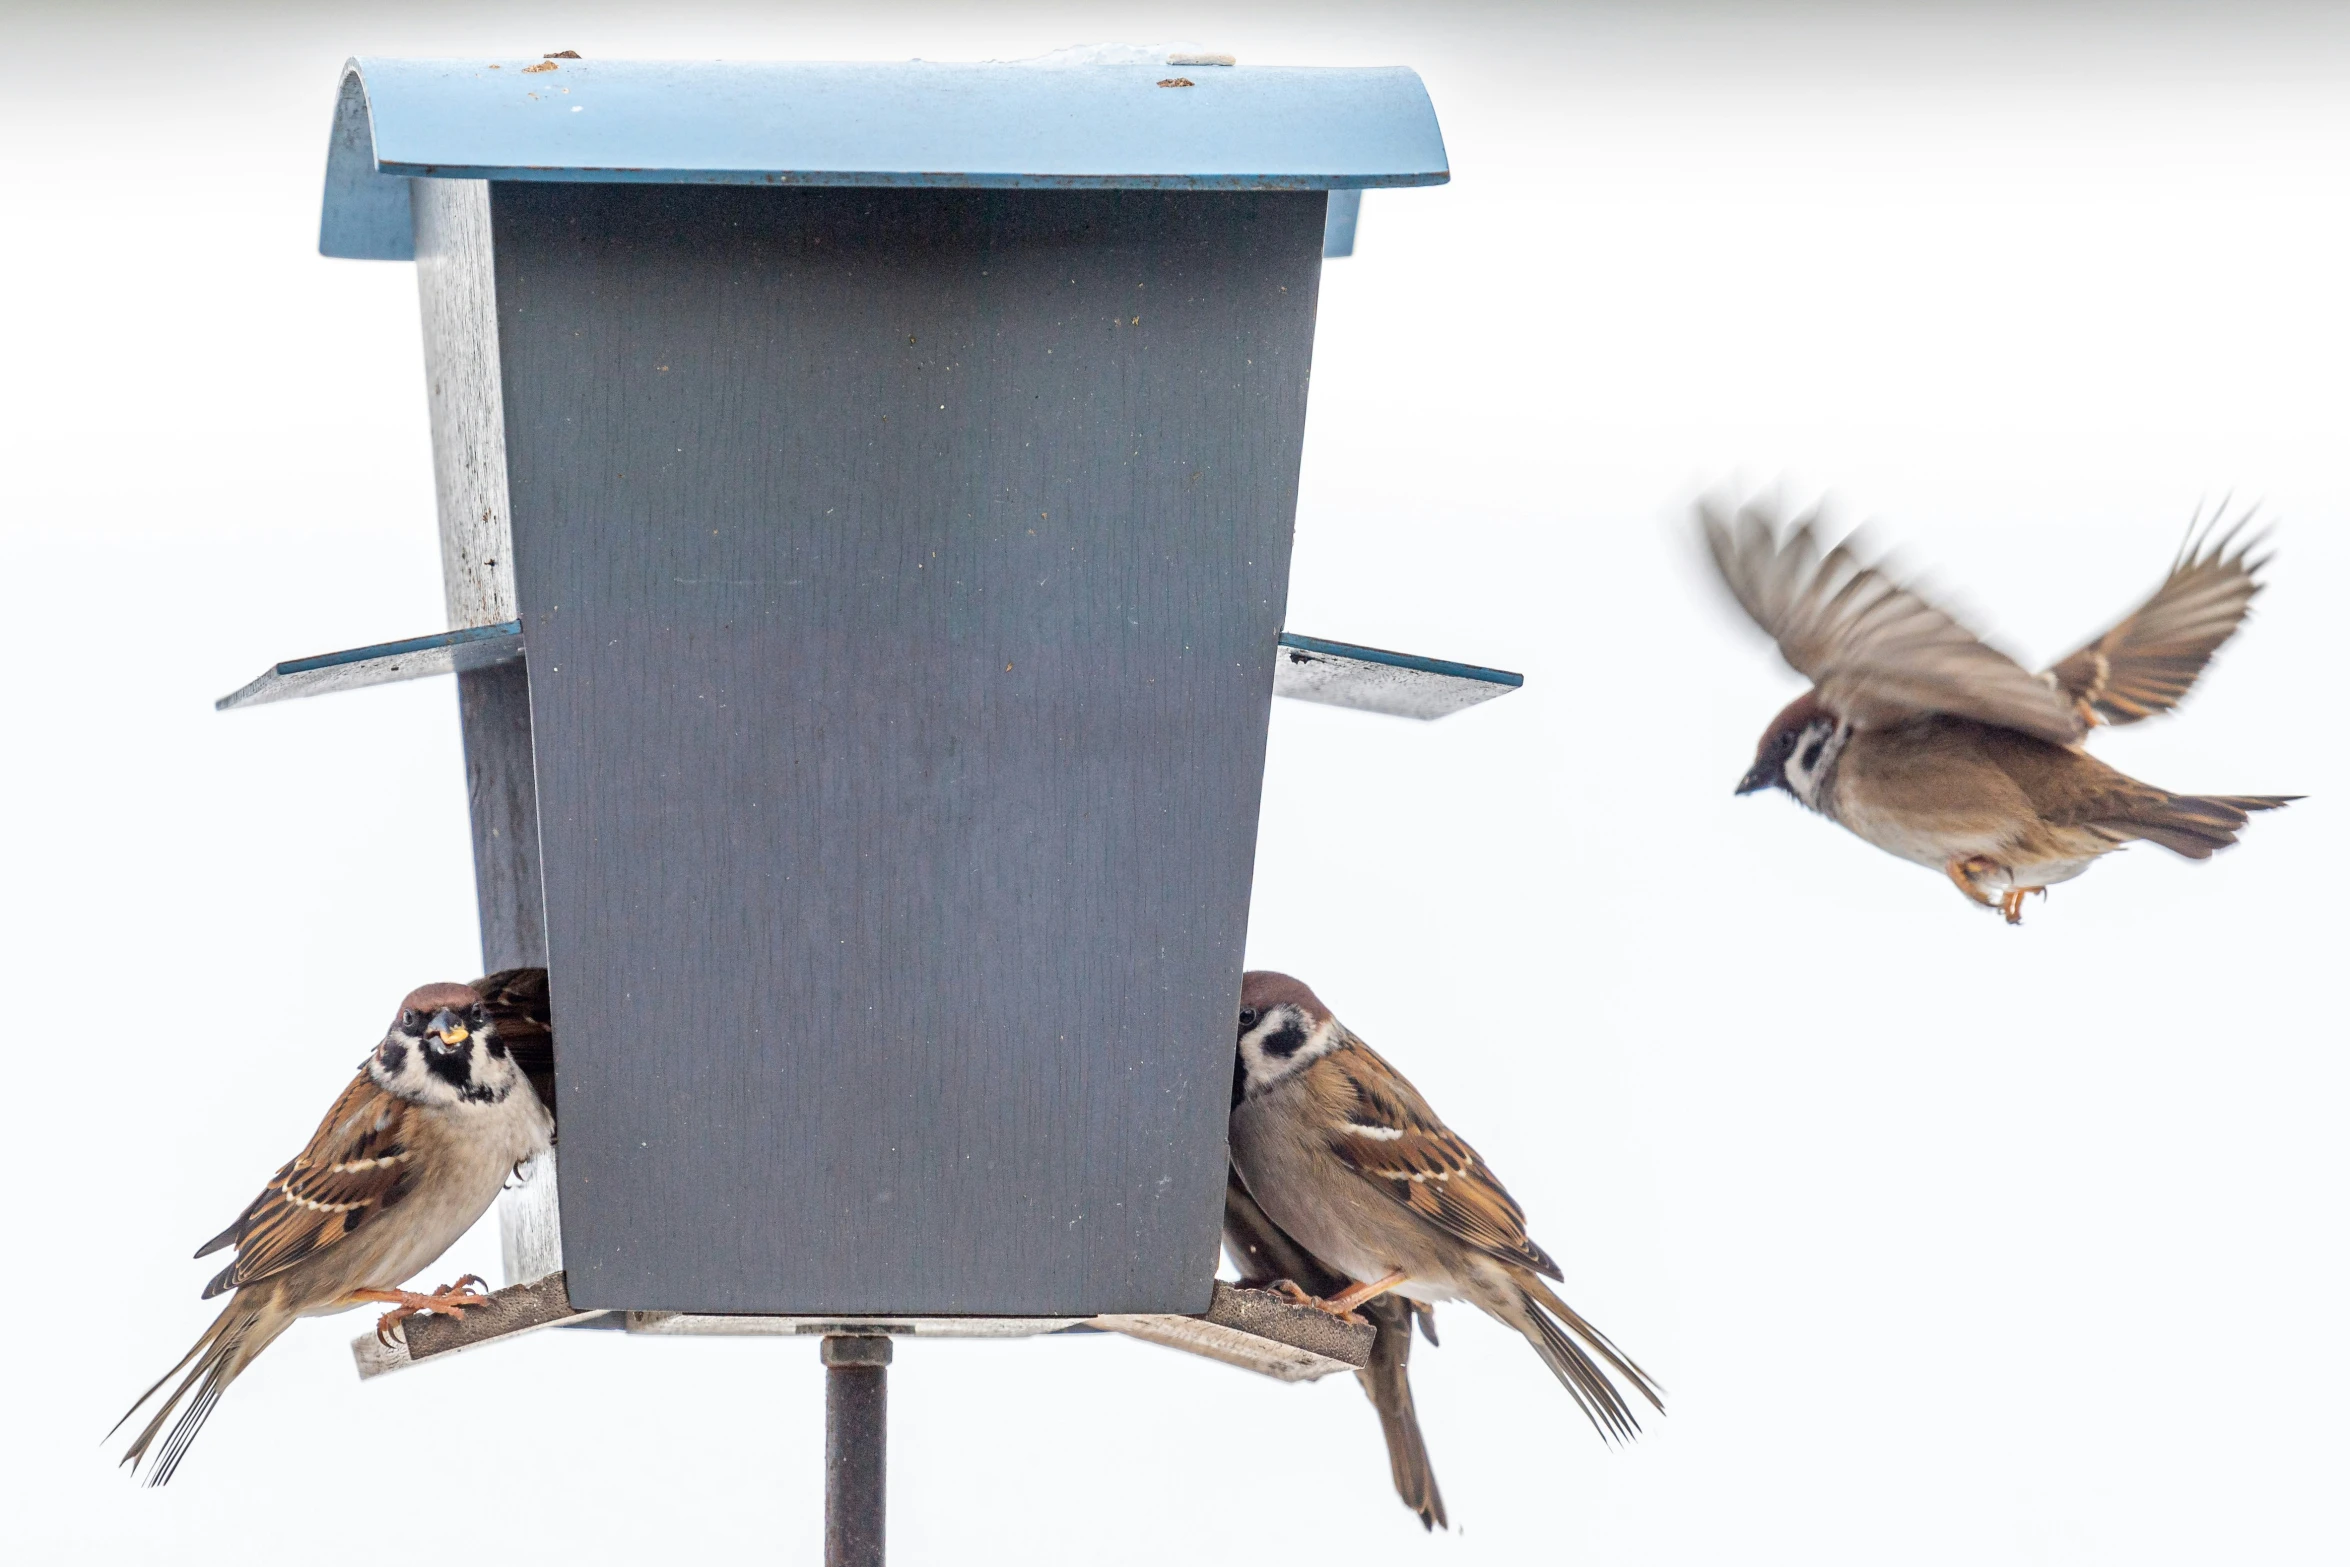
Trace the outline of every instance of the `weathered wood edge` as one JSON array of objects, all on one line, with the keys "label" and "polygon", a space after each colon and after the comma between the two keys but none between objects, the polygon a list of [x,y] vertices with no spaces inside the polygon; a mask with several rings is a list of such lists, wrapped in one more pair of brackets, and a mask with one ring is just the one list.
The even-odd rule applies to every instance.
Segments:
[{"label": "weathered wood edge", "polygon": [[1113,1314],[1090,1318],[860,1318],[736,1316],[651,1312],[578,1311],[568,1299],[564,1274],[555,1273],[533,1283],[502,1288],[460,1318],[434,1315],[412,1317],[391,1345],[380,1344],[372,1329],[352,1340],[352,1353],[362,1380],[548,1327],[621,1326],[646,1336],[812,1336],[848,1332],[924,1337],[1032,1337],[1092,1328],[1202,1356],[1285,1381],[1306,1381],[1366,1365],[1374,1333],[1366,1324],[1342,1320],[1270,1292],[1242,1289],[1217,1280],[1210,1308],[1203,1316]]},{"label": "weathered wood edge", "polygon": [[569,1303],[564,1274],[555,1273],[532,1283],[511,1286],[491,1293],[488,1305],[468,1310],[460,1318],[436,1314],[411,1317],[388,1345],[380,1341],[372,1328],[352,1341],[352,1351],[362,1380],[419,1363],[549,1327],[580,1325],[612,1317],[609,1311],[579,1311]]},{"label": "weathered wood edge", "polygon": [[1241,1288],[1217,1281],[1209,1312],[1199,1317],[1172,1315],[1118,1315],[1093,1318],[1094,1327],[1195,1354],[1285,1381],[1311,1381],[1335,1372],[1360,1369],[1367,1364],[1375,1331],[1368,1323],[1344,1320],[1271,1292]]}]

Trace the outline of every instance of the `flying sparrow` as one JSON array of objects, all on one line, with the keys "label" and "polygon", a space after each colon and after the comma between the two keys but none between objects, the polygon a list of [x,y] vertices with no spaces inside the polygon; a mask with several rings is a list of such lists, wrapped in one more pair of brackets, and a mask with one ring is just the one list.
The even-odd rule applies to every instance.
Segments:
[{"label": "flying sparrow", "polygon": [[1338,1021],[1307,986],[1285,974],[1254,970],[1243,977],[1230,1139],[1231,1165],[1262,1212],[1329,1271],[1353,1282],[1317,1304],[1343,1312],[1393,1292],[1417,1303],[1463,1299],[1522,1334],[1603,1435],[1626,1440],[1638,1430],[1629,1402],[1608,1374],[1610,1370],[1661,1412],[1657,1385],[1543,1282],[1562,1278],[1556,1263],[1527,1234],[1522,1211],[1471,1147],[1450,1131],[1399,1073]]},{"label": "flying sparrow", "polygon": [[[1368,1362],[1356,1375],[1380,1420],[1397,1494],[1430,1531],[1448,1522],[1420,1429],[1408,1377],[1408,1363],[1415,1320],[1432,1346],[1436,1341],[1433,1307],[1391,1292],[1362,1303],[1359,1309],[1376,1330]],[[1315,1298],[1340,1293],[1351,1281],[1325,1266],[1270,1220],[1234,1171],[1229,1168],[1223,1242],[1246,1287],[1266,1288],[1285,1281]]]},{"label": "flying sparrow", "polygon": [[127,1411],[118,1428],[184,1368],[190,1368],[128,1449],[123,1461],[137,1467],[177,1405],[189,1400],[156,1457],[148,1484],[166,1484],[225,1387],[299,1317],[335,1312],[367,1302],[390,1302],[379,1334],[418,1311],[461,1312],[484,1298],[451,1285],[428,1296],[396,1287],[439,1257],[485,1212],[513,1168],[547,1147],[552,1122],[512,1056],[483,997],[469,985],[435,984],[410,992],[386,1034],[298,1156],[281,1168],[239,1218],[195,1253],[200,1258],[233,1245],[236,1259],[205,1286],[204,1299],[233,1290],[229,1303],[189,1352]]},{"label": "flying sparrow", "polygon": [[1964,896],[2020,924],[2023,897],[2079,875],[2096,859],[2138,839],[2199,861],[2234,843],[2250,812],[2278,808],[2299,796],[2181,795],[2135,780],[2087,754],[2081,742],[2095,725],[2132,723],[2177,705],[2260,591],[2252,543],[2236,544],[2242,524],[2214,540],[2211,527],[2194,530],[2156,593],[2122,622],[2036,676],[1877,566],[1861,563],[1849,539],[1821,554],[1811,514],[1783,529],[1766,509],[1750,504],[1731,518],[1701,503],[1700,530],[1730,592],[1812,686],[1767,727],[1738,794],[1778,787],[1888,853],[1944,872]]}]

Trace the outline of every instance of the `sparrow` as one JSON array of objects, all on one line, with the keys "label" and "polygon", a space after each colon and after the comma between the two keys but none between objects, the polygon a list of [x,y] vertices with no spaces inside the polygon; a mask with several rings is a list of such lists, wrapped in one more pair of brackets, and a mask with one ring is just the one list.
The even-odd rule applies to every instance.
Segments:
[{"label": "sparrow", "polygon": [[1604,1438],[1629,1439],[1638,1429],[1630,1403],[1609,1372],[1662,1412],[1657,1384],[1543,1282],[1563,1278],[1553,1259],[1528,1236],[1522,1210],[1471,1147],[1449,1129],[1398,1071],[1345,1028],[1306,985],[1285,973],[1253,971],[1243,976],[1230,1129],[1230,1164],[1258,1208],[1330,1272],[1351,1282],[1315,1303],[1336,1314],[1351,1311],[1393,1292],[1416,1304],[1463,1299],[1523,1335]]},{"label": "sparrow", "polygon": [[235,1257],[201,1292],[204,1299],[233,1291],[220,1315],[182,1359],[132,1404],[116,1431],[182,1371],[187,1371],[130,1446],[123,1460],[137,1470],[176,1407],[188,1401],[155,1458],[147,1483],[167,1484],[224,1389],[298,1317],[336,1312],[371,1301],[393,1304],[377,1326],[383,1335],[420,1310],[457,1314],[484,1301],[471,1277],[427,1295],[397,1287],[438,1258],[484,1213],[513,1169],[550,1145],[551,1119],[517,1064],[483,995],[471,986],[443,983],[418,988],[406,997],[384,1036],[299,1154],[277,1172],[239,1218],[194,1253],[200,1258],[233,1246]]},{"label": "sparrow", "polygon": [[1878,565],[1863,563],[1850,538],[1821,553],[1815,512],[1783,528],[1767,508],[1751,503],[1730,518],[1707,502],[1697,509],[1702,536],[1729,592],[1813,686],[1771,720],[1737,794],[1778,788],[1888,853],[1943,872],[1965,897],[2020,924],[2024,896],[2080,875],[2099,857],[2141,839],[2199,861],[2234,843],[2250,812],[2279,808],[2300,796],[2177,794],[2130,777],[2086,753],[2081,742],[2099,724],[2129,724],[2175,707],[2240,623],[2260,586],[2254,540],[2238,544],[2244,521],[2215,538],[2215,525],[2193,526],[2166,579],[2136,611],[2047,670],[2034,675]]},{"label": "sparrow", "polygon": [[[1397,1495],[1430,1532],[1449,1523],[1419,1425],[1408,1377],[1408,1363],[1415,1320],[1431,1345],[1437,1344],[1433,1307],[1391,1292],[1363,1303],[1359,1309],[1376,1331],[1367,1364],[1355,1373],[1380,1420]],[[1245,1287],[1264,1289],[1285,1283],[1316,1298],[1342,1292],[1350,1280],[1325,1266],[1270,1220],[1229,1166],[1223,1241]]]}]

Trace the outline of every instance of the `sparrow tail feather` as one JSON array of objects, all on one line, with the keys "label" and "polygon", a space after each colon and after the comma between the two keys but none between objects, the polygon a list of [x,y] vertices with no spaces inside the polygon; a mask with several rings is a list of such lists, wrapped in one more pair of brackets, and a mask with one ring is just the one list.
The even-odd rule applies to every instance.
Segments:
[{"label": "sparrow tail feather", "polygon": [[[1380,1420],[1390,1459],[1392,1481],[1399,1498],[1420,1518],[1427,1531],[1449,1525],[1417,1416],[1408,1376],[1408,1362],[1415,1311],[1411,1302],[1392,1294],[1366,1308],[1377,1330],[1368,1364],[1356,1373]],[[1387,1311],[1377,1309],[1389,1302],[1395,1305]]]},{"label": "sparrow tail feather", "polygon": [[2190,859],[2207,859],[2219,849],[2233,845],[2250,812],[2276,809],[2302,797],[2296,796],[2202,796],[2162,794],[2125,815],[2094,825],[2122,834],[2151,841]]},{"label": "sparrow tail feather", "polygon": [[1528,1273],[1514,1278],[1521,1318],[1520,1330],[1604,1437],[1628,1442],[1640,1429],[1629,1402],[1592,1356],[1594,1351],[1661,1414],[1661,1388],[1602,1333],[1556,1295],[1542,1280]]},{"label": "sparrow tail feather", "polygon": [[186,1373],[129,1447],[121,1461],[136,1470],[177,1407],[195,1393],[171,1429],[147,1476],[146,1484],[160,1487],[168,1482],[224,1390],[265,1346],[290,1327],[294,1317],[261,1304],[233,1299],[188,1352],[133,1404],[113,1429],[117,1430],[185,1367]]}]

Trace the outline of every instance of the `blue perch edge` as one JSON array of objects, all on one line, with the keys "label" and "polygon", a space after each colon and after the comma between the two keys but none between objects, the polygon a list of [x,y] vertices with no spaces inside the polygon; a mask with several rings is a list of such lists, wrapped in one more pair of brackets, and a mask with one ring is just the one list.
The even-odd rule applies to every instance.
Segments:
[{"label": "blue perch edge", "polygon": [[253,681],[214,703],[222,711],[265,703],[494,666],[523,656],[522,625],[517,621],[461,629],[276,663]]},{"label": "blue perch edge", "polygon": [[[1273,688],[1276,696],[1425,720],[1441,717],[1519,688],[1522,674],[1320,639],[1283,632]],[[281,662],[214,705],[222,710],[494,666],[524,656],[521,623],[507,621]]]}]

